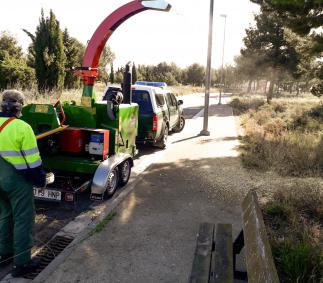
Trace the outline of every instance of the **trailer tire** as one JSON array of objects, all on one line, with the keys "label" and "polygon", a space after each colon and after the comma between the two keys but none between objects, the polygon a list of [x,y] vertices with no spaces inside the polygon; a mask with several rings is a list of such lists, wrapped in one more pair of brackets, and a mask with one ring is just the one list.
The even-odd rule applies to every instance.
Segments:
[{"label": "trailer tire", "polygon": [[108,180],[106,188],[105,194],[107,197],[111,197],[115,192],[118,186],[119,180],[119,172],[118,167],[114,167],[109,173]]},{"label": "trailer tire", "polygon": [[122,186],[126,185],[128,183],[131,173],[131,166],[130,161],[131,160],[127,159],[119,165],[119,184]]}]

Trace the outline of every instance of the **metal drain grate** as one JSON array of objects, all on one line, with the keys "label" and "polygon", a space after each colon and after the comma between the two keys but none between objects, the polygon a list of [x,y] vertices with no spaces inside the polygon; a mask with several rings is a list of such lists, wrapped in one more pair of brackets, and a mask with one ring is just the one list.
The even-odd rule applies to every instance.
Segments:
[{"label": "metal drain grate", "polygon": [[34,272],[28,274],[24,276],[24,278],[29,279],[33,279],[43,270],[61,253],[74,239],[69,237],[57,236],[54,238],[43,248],[40,251],[34,258],[40,261],[40,267]]}]

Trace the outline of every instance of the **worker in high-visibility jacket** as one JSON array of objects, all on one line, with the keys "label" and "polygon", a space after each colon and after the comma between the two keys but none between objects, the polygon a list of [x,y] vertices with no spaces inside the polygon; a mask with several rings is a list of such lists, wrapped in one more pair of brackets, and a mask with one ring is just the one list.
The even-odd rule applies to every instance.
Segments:
[{"label": "worker in high-visibility jacket", "polygon": [[30,125],[19,119],[24,102],[24,97],[22,93],[14,90],[8,90],[3,92],[1,106],[2,112],[0,112],[0,268],[13,262],[12,276],[16,277],[20,277],[27,273],[32,272],[38,267],[39,263],[31,260],[31,249],[33,244],[34,208],[33,186],[44,187],[46,183],[46,175],[42,169],[42,163],[34,133]]}]

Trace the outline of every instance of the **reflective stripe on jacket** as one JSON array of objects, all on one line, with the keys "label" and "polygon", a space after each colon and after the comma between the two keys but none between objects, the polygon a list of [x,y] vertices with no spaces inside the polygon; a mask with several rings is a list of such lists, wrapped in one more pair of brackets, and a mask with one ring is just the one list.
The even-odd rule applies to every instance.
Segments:
[{"label": "reflective stripe on jacket", "polygon": [[[24,170],[30,168],[35,168],[41,165],[42,163],[37,145],[36,138],[34,133],[30,125],[23,121],[18,119],[15,119],[6,126],[2,131],[0,135],[0,156],[10,163],[18,170]],[[0,127],[9,117],[0,117]]]}]

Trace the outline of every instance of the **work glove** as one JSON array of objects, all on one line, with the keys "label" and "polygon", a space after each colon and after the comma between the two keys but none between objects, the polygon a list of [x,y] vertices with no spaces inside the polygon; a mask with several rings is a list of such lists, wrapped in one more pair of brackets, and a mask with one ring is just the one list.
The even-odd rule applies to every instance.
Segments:
[{"label": "work glove", "polygon": [[30,167],[29,172],[31,176],[30,180],[35,187],[37,187],[42,188],[46,186],[46,173],[43,169],[42,166],[40,166],[35,168],[31,168]]}]

